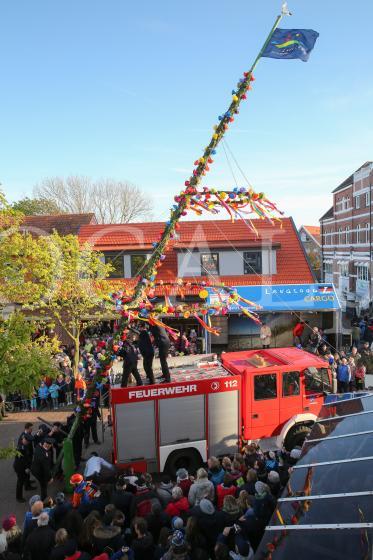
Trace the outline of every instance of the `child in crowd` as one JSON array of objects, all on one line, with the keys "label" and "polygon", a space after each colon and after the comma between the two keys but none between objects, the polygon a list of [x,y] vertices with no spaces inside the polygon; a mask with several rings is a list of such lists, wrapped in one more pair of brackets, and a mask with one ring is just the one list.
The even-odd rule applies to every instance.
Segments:
[{"label": "child in crowd", "polygon": [[47,407],[47,402],[49,395],[49,390],[45,382],[43,381],[42,381],[38,390],[38,394],[40,401],[40,409],[48,408]]},{"label": "child in crowd", "polygon": [[49,388],[49,393],[51,397],[54,410],[57,410],[58,408],[58,403],[59,387],[55,381],[54,381],[50,387]]},{"label": "child in crowd", "polygon": [[31,396],[30,401],[30,405],[31,411],[36,411],[37,409],[37,399],[38,393],[35,387],[34,386]]}]

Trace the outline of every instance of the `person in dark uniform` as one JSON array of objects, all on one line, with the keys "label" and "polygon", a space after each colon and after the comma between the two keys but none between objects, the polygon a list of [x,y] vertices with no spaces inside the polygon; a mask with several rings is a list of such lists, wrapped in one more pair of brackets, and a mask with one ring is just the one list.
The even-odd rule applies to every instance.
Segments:
[{"label": "person in dark uniform", "polygon": [[150,334],[145,324],[142,324],[138,333],[138,347],[143,358],[143,367],[150,384],[155,384],[155,380],[153,371],[152,367],[154,358],[154,348],[150,336]]},{"label": "person in dark uniform", "polygon": [[54,438],[46,437],[43,442],[38,444],[34,451],[33,461],[31,467],[31,471],[40,484],[40,492],[41,500],[44,500],[47,496],[47,487],[48,483],[52,482],[52,470],[50,456],[50,452],[54,443]]},{"label": "person in dark uniform", "polygon": [[[74,460],[76,468],[78,470],[80,463],[82,459],[82,448],[83,444],[84,432],[83,422],[80,421],[74,434],[72,439]],[[72,427],[77,416],[77,412],[73,411],[75,412],[67,418],[66,432],[70,433]]]},{"label": "person in dark uniform", "polygon": [[[34,444],[35,444],[34,437],[32,434],[33,427],[33,423],[29,422],[26,422],[23,430],[18,439],[17,448],[22,447],[22,440],[24,437],[26,435],[31,437],[30,441],[32,444],[27,446],[27,452],[29,456],[29,462],[31,466],[33,454]],[[28,467],[26,474],[26,478],[24,486],[26,490],[33,489],[30,478],[30,471]]]},{"label": "person in dark uniform", "polygon": [[132,373],[135,378],[138,386],[143,385],[142,380],[137,368],[137,363],[138,355],[135,347],[133,344],[133,338],[131,334],[128,334],[127,337],[118,353],[123,359],[123,370],[121,383],[121,387],[127,387],[129,377]]},{"label": "person in dark uniform", "polygon": [[159,357],[162,371],[162,375],[159,379],[162,381],[169,382],[171,381],[170,376],[167,360],[168,355],[170,346],[170,342],[169,338],[165,329],[156,325],[151,325],[150,330],[154,338],[155,343],[158,348],[159,352]]},{"label": "person in dark uniform", "polygon": [[17,455],[14,460],[13,467],[17,475],[16,498],[17,502],[24,503],[26,501],[23,497],[23,488],[28,489],[32,489],[35,487],[30,484],[30,470],[32,462],[33,452],[33,438],[31,434],[24,432],[21,436],[17,448]]}]

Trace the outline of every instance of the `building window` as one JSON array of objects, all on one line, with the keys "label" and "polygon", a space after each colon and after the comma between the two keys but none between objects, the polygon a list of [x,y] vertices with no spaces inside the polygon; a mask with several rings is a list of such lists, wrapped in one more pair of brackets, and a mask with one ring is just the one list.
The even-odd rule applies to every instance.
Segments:
[{"label": "building window", "polygon": [[327,274],[333,274],[333,263],[327,262],[328,263],[324,263],[324,273]]},{"label": "building window", "polygon": [[368,207],[369,207],[370,203],[370,193],[369,191],[365,193],[365,206]]},{"label": "building window", "polygon": [[365,242],[368,243],[369,243],[370,239],[370,224],[368,223],[366,223],[365,228]]},{"label": "building window", "polygon": [[360,207],[360,196],[358,195],[354,197],[355,199],[355,209],[359,209]]},{"label": "building window", "polygon": [[361,226],[359,223],[356,227],[356,243],[360,243],[361,241]]},{"label": "building window", "polygon": [[369,281],[369,271],[367,266],[363,266],[359,265],[361,266],[357,266],[357,277],[359,280],[368,281]]},{"label": "building window", "polygon": [[140,254],[134,255],[131,255],[131,277],[135,277],[139,275],[147,259],[145,254]]},{"label": "building window", "polygon": [[346,244],[349,244],[351,241],[350,230],[350,226],[346,226],[345,234],[346,240]]},{"label": "building window", "polygon": [[283,373],[283,379],[282,396],[285,397],[292,396],[296,396],[300,394],[300,372],[296,371],[289,372]]},{"label": "building window", "polygon": [[201,253],[201,275],[219,275],[219,253]]},{"label": "building window", "polygon": [[261,251],[248,251],[243,253],[244,261],[244,274],[256,274],[254,273],[262,274],[262,256]]},{"label": "building window", "polygon": [[343,244],[344,239],[343,241],[344,235],[343,228],[341,227],[339,227],[338,232],[338,240],[339,244]]},{"label": "building window", "polygon": [[349,262],[347,261],[345,262],[341,262],[339,266],[340,268],[340,276],[344,277],[348,277],[349,275]]},{"label": "building window", "polygon": [[273,399],[277,398],[277,387],[276,374],[269,374],[265,375],[258,375],[254,377],[254,400],[264,400]]},{"label": "building window", "polygon": [[110,278],[124,278],[124,261],[123,252],[109,252],[105,253],[104,252],[105,264],[110,263],[113,268],[109,275]]}]

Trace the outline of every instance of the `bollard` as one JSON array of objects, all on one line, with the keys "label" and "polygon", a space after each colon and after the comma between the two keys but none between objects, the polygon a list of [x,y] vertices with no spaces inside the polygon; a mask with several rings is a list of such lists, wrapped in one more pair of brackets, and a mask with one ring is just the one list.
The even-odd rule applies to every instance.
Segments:
[{"label": "bollard", "polygon": [[63,442],[63,468],[65,483],[65,492],[72,493],[73,490],[70,484],[70,477],[74,474],[75,470],[74,465],[75,467],[73,448],[73,444],[72,440],[68,436]]}]

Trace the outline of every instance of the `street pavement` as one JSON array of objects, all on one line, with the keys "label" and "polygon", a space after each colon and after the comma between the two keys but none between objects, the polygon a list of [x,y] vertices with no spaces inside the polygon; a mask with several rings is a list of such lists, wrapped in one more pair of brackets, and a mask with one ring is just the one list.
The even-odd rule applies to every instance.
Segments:
[{"label": "street pavement", "polygon": [[[17,440],[23,429],[25,422],[33,422],[35,430],[41,422],[38,418],[38,415],[51,424],[55,421],[65,422],[67,417],[72,411],[61,411],[10,413],[7,418],[0,422],[0,447],[7,447],[13,443],[17,444]],[[21,524],[28,504],[21,504],[17,502],[15,498],[16,482],[16,475],[13,469],[13,460],[0,460],[0,520],[5,515],[11,513],[15,513],[19,524]],[[106,427],[104,433],[104,441],[101,445],[91,444],[87,450],[83,449],[83,457],[89,458],[90,451],[96,451],[101,456],[108,460],[111,458],[112,440],[110,428]],[[63,490],[63,481],[54,481],[50,487],[50,493],[52,497],[59,491]],[[32,495],[39,493],[38,484],[36,490],[24,492],[24,498],[28,501]],[[99,439],[102,440],[102,431],[99,423],[98,428]],[[82,462],[80,471],[84,470],[84,462]],[[105,419],[107,415],[105,410]]]}]

